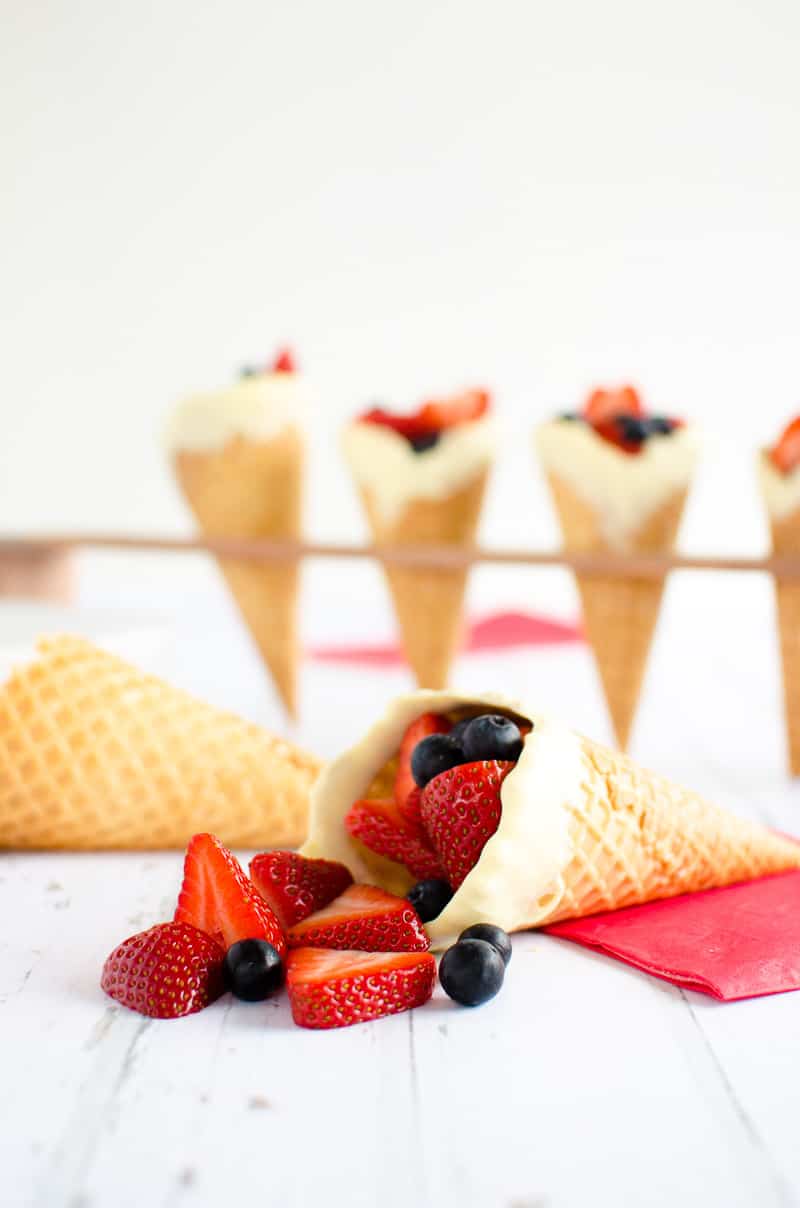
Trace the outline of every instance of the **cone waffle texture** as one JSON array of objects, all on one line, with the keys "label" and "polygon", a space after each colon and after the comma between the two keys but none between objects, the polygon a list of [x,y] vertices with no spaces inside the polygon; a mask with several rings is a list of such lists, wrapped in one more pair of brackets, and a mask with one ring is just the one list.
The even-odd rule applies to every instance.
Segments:
[{"label": "cone waffle texture", "polygon": [[[577,580],[582,605],[585,633],[594,655],[618,743],[623,750],[627,745],[637,709],[648,657],[659,614],[664,586],[664,579],[625,579],[578,575]],[[567,549],[585,552],[616,552],[603,535],[600,516],[560,478],[551,472],[548,478]],[[681,489],[650,516],[633,537],[630,552],[647,553],[670,551],[675,543],[688,492]]]},{"label": "cone waffle texture", "polygon": [[[413,569],[386,565],[384,569],[392,598],[404,651],[419,686],[426,688],[445,688],[461,640],[467,569],[447,570]],[[461,546],[473,544],[477,530],[489,471],[484,469],[463,487],[440,500],[418,499],[409,503],[397,518],[387,523],[371,491],[361,488],[360,494],[375,543],[419,545],[434,544]]]},{"label": "cone waffle texture", "polygon": [[[776,580],[775,591],[782,666],[783,687],[789,764],[792,775],[800,776],[800,583]],[[772,539],[774,552],[779,555],[800,555],[800,508],[781,519],[771,518]]]},{"label": "cone waffle texture", "polygon": [[183,847],[194,832],[211,830],[229,845],[248,848],[297,845],[306,833],[309,790],[321,766],[314,758],[237,717],[200,702],[80,639],[64,637],[41,642],[39,659],[15,673],[0,690],[0,848],[147,849]]},{"label": "cone waffle texture", "polygon": [[[224,536],[257,539],[299,539],[301,535],[304,444],[297,430],[289,426],[271,440],[255,441],[237,437],[218,451],[180,450],[174,457],[175,475],[205,536]],[[299,661],[298,614],[299,567],[297,562],[268,564],[222,559],[218,561],[243,617],[289,713],[295,716],[297,705],[297,673]]]},{"label": "cone waffle texture", "polygon": [[635,765],[628,757],[582,739],[582,773],[579,791],[565,806],[569,812],[572,857],[563,874],[564,891],[553,913],[538,923],[549,923],[739,882],[800,866],[800,847],[753,822],[742,819],[706,802],[703,798]]}]

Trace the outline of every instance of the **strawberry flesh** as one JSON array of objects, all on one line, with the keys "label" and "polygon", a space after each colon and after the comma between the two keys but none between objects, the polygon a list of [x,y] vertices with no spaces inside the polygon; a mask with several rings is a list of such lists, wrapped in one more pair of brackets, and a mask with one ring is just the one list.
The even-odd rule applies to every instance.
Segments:
[{"label": "strawberry flesh", "polygon": [[797,416],[787,427],[774,447],[770,450],[769,455],[772,462],[781,473],[790,473],[800,462],[800,416]]},{"label": "strawberry flesh", "polygon": [[216,941],[204,932],[185,923],[173,922],[159,924],[122,942],[105,961],[101,979],[102,989],[117,1002],[146,1016],[164,1019],[178,1018],[199,1011],[224,992],[222,969],[225,952]]},{"label": "strawberry flesh", "polygon": [[359,801],[352,806],[345,817],[344,824],[349,834],[377,854],[404,865],[416,879],[442,878],[444,874],[440,863],[420,827],[405,818],[393,800],[376,799]]},{"label": "strawberry flesh", "polygon": [[288,348],[282,348],[276,355],[272,367],[272,371],[276,373],[292,373],[296,372],[296,365],[292,351]]},{"label": "strawberry flesh", "polygon": [[424,738],[436,733],[448,733],[452,727],[447,718],[441,714],[427,713],[417,718],[407,727],[400,744],[397,772],[394,787],[394,800],[402,808],[409,797],[417,787],[411,772],[411,756],[414,749]]},{"label": "strawberry flesh", "polygon": [[644,417],[644,409],[638,393],[633,386],[624,386],[615,390],[598,389],[592,392],[584,407],[583,415],[588,422],[596,426],[601,423],[611,420],[621,415]]},{"label": "strawberry flesh", "polygon": [[429,401],[422,406],[419,412],[419,419],[431,430],[440,431],[461,423],[474,421],[482,417],[487,413],[490,403],[489,391],[473,389],[447,399]]},{"label": "strawberry flesh", "polygon": [[233,854],[212,834],[198,834],[193,837],[187,849],[184,865],[184,877],[174,918],[176,922],[188,923],[218,940],[226,949],[240,939],[262,939],[273,945],[281,956],[286,952],[286,940],[278,918],[247,877]]},{"label": "strawberry flesh", "polygon": [[294,852],[276,850],[255,856],[249,866],[250,878],[258,891],[277,916],[285,930],[327,905],[341,894],[352,882],[352,875],[342,863],[320,859],[308,859]]},{"label": "strawberry flesh", "polygon": [[366,953],[358,951],[336,951],[309,947],[292,950],[287,958],[287,986],[294,1022],[302,1027],[320,1029],[343,1027],[407,1010],[427,1002],[432,994],[436,976],[435,958],[430,953]]},{"label": "strawberry flesh", "polygon": [[454,890],[458,889],[479,859],[485,844],[498,828],[502,814],[501,791],[503,780],[516,765],[512,762],[483,761],[457,766],[436,776],[423,789],[421,803],[422,822],[446,873],[446,878]]},{"label": "strawberry flesh", "polygon": [[309,946],[320,948],[361,950],[370,952],[427,951],[430,945],[427,935],[417,913],[408,901],[370,885],[353,885],[344,891],[336,900],[291,928],[287,937],[290,948]]}]

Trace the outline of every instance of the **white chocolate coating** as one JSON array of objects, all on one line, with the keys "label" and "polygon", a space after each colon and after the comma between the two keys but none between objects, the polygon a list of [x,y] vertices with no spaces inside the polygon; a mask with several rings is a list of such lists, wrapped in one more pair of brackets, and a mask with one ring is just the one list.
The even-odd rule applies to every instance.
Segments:
[{"label": "white chocolate coating", "polygon": [[295,372],[270,372],[243,377],[226,389],[190,396],[177,406],[169,420],[165,435],[166,448],[173,453],[179,450],[211,451],[222,448],[236,437],[257,441],[269,440],[290,425],[303,427],[309,403],[307,389],[303,378]]}]

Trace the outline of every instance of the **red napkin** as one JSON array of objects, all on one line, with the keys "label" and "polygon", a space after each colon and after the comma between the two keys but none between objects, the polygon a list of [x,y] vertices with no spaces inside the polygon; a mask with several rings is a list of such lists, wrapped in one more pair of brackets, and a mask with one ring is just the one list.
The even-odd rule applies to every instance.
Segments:
[{"label": "red napkin", "polygon": [[545,929],[549,934],[570,940],[606,954],[677,985],[729,1001],[800,989],[800,871],[792,871],[729,887],[705,891],[581,919],[559,923]]}]

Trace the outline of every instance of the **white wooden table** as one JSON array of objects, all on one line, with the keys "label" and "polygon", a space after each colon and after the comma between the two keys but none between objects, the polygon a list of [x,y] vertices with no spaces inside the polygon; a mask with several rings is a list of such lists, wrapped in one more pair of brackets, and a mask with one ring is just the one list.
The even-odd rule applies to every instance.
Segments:
[{"label": "white wooden table", "polygon": [[[225,999],[187,1021],[151,1022],[112,1004],[97,986],[103,958],[121,938],[172,914],[182,858],[165,855],[0,855],[0,1115],[1,1203],[9,1208],[212,1208],[225,1203],[403,1208],[561,1208],[586,1205],[800,1205],[800,994],[725,1005],[666,984],[562,941],[534,934],[517,938],[505,988],[497,1000],[478,1010],[459,1009],[440,995],[419,1011],[334,1033],[311,1033],[293,1027],[285,1000],[249,1005]],[[776,675],[767,590],[744,584],[733,607],[713,584],[702,605],[675,583],[636,739],[637,755],[734,807],[800,832],[800,794],[782,775]],[[464,662],[460,682],[530,692],[600,737],[605,725],[585,651],[576,648]],[[265,716],[260,679],[223,613],[186,626],[156,660],[170,674],[222,701]],[[380,702],[403,683],[402,673],[369,675],[327,667],[307,669],[305,739],[327,754],[358,733]]]}]

